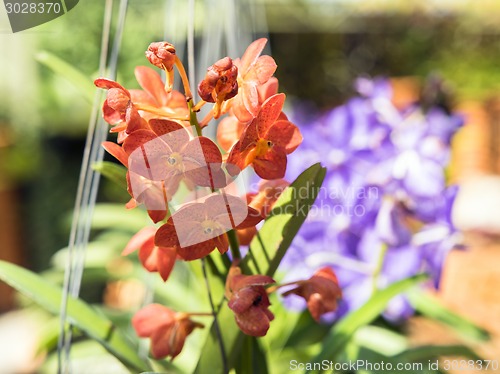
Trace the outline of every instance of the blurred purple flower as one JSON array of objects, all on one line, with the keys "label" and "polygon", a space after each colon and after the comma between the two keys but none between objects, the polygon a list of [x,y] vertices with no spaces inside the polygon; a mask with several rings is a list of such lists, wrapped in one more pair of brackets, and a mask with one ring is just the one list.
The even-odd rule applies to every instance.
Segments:
[{"label": "blurred purple flower", "polygon": [[[327,167],[327,174],[321,191],[307,219],[281,264],[288,281],[309,278],[318,267],[330,266],[336,271],[344,296],[337,311],[324,316],[324,320],[331,321],[361,306],[372,294],[374,290],[423,271],[430,273],[434,278],[436,287],[446,254],[458,245],[460,237],[450,221],[450,211],[457,188],[446,188],[444,168],[448,163],[452,136],[463,123],[462,119],[434,106],[425,112],[415,104],[404,110],[399,110],[391,104],[392,91],[388,80],[360,78],[356,82],[356,89],[360,95],[320,117],[300,126],[305,141],[289,161],[287,177],[291,181],[305,168],[316,162],[320,162]],[[398,321],[412,315],[411,306],[402,295],[392,300],[383,315],[390,320]],[[294,308],[303,308],[304,304],[299,299],[290,297],[285,303]],[[292,119],[294,123],[301,124],[304,120],[299,116]]]}]

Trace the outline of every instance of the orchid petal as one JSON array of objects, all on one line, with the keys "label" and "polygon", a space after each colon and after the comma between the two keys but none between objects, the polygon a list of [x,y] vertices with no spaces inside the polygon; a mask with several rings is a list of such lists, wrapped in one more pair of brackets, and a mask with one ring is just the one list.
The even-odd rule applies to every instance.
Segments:
[{"label": "orchid petal", "polygon": [[122,253],[123,256],[129,255],[131,253],[140,248],[149,240],[154,237],[157,228],[151,227],[147,227],[142,229],[133,236],[128,243]]},{"label": "orchid petal", "polygon": [[107,141],[106,141],[102,143],[103,148],[125,166],[127,167],[128,165],[128,155],[121,146],[120,146],[113,142]]},{"label": "orchid petal", "polygon": [[148,67],[144,66],[137,66],[135,69],[135,76],[137,80],[141,87],[153,97],[156,102],[156,106],[163,106],[167,104],[168,96],[164,88],[164,84],[161,79],[160,75],[154,70]]},{"label": "orchid petal", "polygon": [[256,62],[263,50],[268,40],[264,38],[260,38],[249,45],[243,55],[241,59],[238,63],[239,63],[239,70],[241,71],[241,75],[244,77],[247,72],[252,65]]}]

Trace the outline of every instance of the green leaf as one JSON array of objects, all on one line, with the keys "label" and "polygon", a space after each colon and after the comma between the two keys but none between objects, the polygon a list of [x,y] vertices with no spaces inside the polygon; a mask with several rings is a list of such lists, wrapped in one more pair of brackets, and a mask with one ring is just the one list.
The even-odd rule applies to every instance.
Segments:
[{"label": "green leaf", "polygon": [[406,361],[411,362],[420,361],[446,356],[466,357],[475,360],[483,360],[480,356],[470,348],[464,345],[457,344],[455,345],[428,345],[411,348],[391,357],[393,360],[404,362]]},{"label": "green leaf", "polygon": [[382,290],[376,292],[365,304],[355,311],[351,313],[334,325],[334,326],[326,338],[323,343],[322,350],[313,360],[314,363],[319,363],[323,360],[334,360],[337,355],[341,353],[344,348],[358,328],[368,324],[381,314],[388,303],[392,298],[405,291],[413,287],[427,278],[423,273],[394,283]]},{"label": "green leaf", "polygon": [[328,326],[318,323],[313,319],[309,311],[307,310],[302,312],[285,344],[285,347],[303,347],[307,345],[316,343],[322,340],[328,332]]},{"label": "green leaf", "polygon": [[371,325],[366,325],[359,328],[354,335],[352,341],[358,346],[369,349],[377,353],[387,357],[399,354],[407,349],[409,345],[408,339],[404,336],[389,329]]},{"label": "green leaf", "polygon": [[[69,321],[75,326],[97,341],[126,366],[134,372],[148,370],[148,365],[143,362],[132,345],[112,323],[106,318],[99,314],[89,305],[79,299],[69,298],[67,312]],[[30,271],[13,264],[4,261],[0,261],[0,279],[2,280],[41,306],[54,314],[58,314],[61,303],[62,295],[62,290],[50,283],[38,275]]]},{"label": "green leaf", "polygon": [[316,198],[326,173],[326,169],[318,163],[313,165],[306,170],[281,194],[264,224],[250,244],[249,254],[245,259],[253,273],[265,274],[271,276],[273,276],[287,250],[306,218],[308,213]]},{"label": "green leaf", "polygon": [[135,209],[127,210],[123,204],[114,204],[102,203],[96,205],[94,208],[94,213],[92,219],[92,228],[97,229],[119,229],[129,231],[133,233],[137,232],[150,222],[147,217],[147,213],[142,209],[137,208]]},{"label": "green leaf", "polygon": [[89,103],[93,102],[96,89],[92,83],[91,79],[71,65],[58,57],[46,51],[42,51],[35,55],[36,60],[50,69],[55,73],[65,78],[73,84],[81,91],[86,99]]},{"label": "green leaf", "polygon": [[[266,220],[257,237],[252,240],[249,253],[241,265],[246,273],[249,268],[252,273],[266,274],[272,276],[276,270],[287,249],[306,218],[310,208],[316,198],[327,170],[319,164],[315,164],[302,173],[283,193],[277,201],[270,215]],[[222,299],[217,317],[220,326],[227,357],[227,367],[232,368],[237,360],[241,359],[241,349],[244,339],[243,334],[236,325],[233,312],[229,309],[226,302]],[[209,335],[201,353],[195,373],[199,374],[224,372],[224,365],[216,332],[215,325],[212,325]]]},{"label": "green leaf", "polygon": [[92,167],[94,170],[100,172],[104,176],[122,188],[126,191],[127,189],[127,182],[126,177],[127,169],[123,166],[112,162],[104,161],[100,161],[102,162],[95,163]]},{"label": "green leaf", "polygon": [[449,326],[462,336],[482,341],[488,340],[490,337],[489,333],[469,320],[459,315],[451,310],[441,303],[438,299],[427,293],[421,290],[412,290],[408,295],[410,302],[416,310],[425,316],[441,322]]},{"label": "green leaf", "polygon": [[242,353],[239,359],[235,368],[236,374],[268,374],[269,370],[268,371],[267,359],[264,351],[261,346],[260,342],[257,338],[250,336],[245,336],[244,339],[242,349]]}]

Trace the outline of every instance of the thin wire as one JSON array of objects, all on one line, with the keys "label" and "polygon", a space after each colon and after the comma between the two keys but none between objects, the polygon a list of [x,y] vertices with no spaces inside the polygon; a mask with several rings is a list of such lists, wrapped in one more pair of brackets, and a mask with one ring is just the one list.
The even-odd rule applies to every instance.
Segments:
[{"label": "thin wire", "polygon": [[[92,166],[95,162],[102,161],[105,152],[100,145],[106,138],[108,125],[98,116],[102,93],[99,89],[95,96],[89,126],[77,193],[68,249],[68,262],[65,273],[64,284],[61,306],[61,316],[60,335],[58,343],[58,373],[70,373],[70,354],[72,333],[70,324],[66,329],[68,296],[78,297],[83,273],[85,258],[85,252],[90,233],[91,221],[98,190],[100,175],[92,170]],[[120,4],[118,20],[112,53],[110,59],[108,71],[110,79],[115,79],[118,56],[125,19],[128,0],[122,0]],[[104,77],[106,69],[106,59],[109,44],[113,3],[113,0],[106,0],[99,66],[99,74]]]},{"label": "thin wire", "polygon": [[[89,178],[90,188],[83,191],[88,192],[85,197],[87,201],[84,219],[81,222],[81,240],[77,243],[80,246],[79,257],[76,262],[74,271],[73,283],[70,292],[73,297],[78,297],[84,268],[85,254],[85,250],[89,239],[91,228],[91,223],[99,186],[100,178],[100,173],[94,171],[90,168],[89,171]],[[126,15],[128,0],[121,0],[119,9],[118,20],[115,37],[108,68],[110,79],[115,79],[117,67],[118,58]],[[106,140],[108,132],[108,126],[101,116],[99,118],[92,145],[91,157],[91,161],[90,167],[95,163],[103,160],[104,156],[104,148],[100,145]]]},{"label": "thin wire", "polygon": [[195,9],[195,0],[189,0],[188,5],[188,15],[189,13],[188,22],[187,39],[188,61],[188,73],[191,89],[191,90],[195,96],[197,91],[194,91],[192,86],[195,81],[195,77],[196,77],[195,73],[196,65],[195,67],[194,44],[194,38],[195,30],[194,32]]},{"label": "thin wire", "polygon": [[[92,141],[97,121],[97,114],[99,110],[102,95],[100,90],[96,90],[88,129],[79,180],[70,234],[68,249],[68,258],[64,276],[63,291],[60,310],[60,333],[58,341],[58,373],[67,372],[69,368],[68,366],[68,356],[64,348],[71,339],[68,335],[69,328],[66,330],[67,312],[67,306],[71,280],[73,275],[73,270],[74,254],[79,220],[83,199],[84,185],[87,178],[88,168],[90,157]],[[99,66],[99,74],[104,74],[108,49],[111,24],[111,20],[113,4],[113,0],[106,0],[104,13],[103,28]],[[65,352],[64,361],[63,360],[63,351]]]}]

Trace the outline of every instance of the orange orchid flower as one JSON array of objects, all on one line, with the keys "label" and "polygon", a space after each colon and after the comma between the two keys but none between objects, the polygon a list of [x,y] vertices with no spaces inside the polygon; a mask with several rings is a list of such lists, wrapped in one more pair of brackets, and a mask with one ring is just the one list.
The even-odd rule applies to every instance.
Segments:
[{"label": "orange orchid flower", "polygon": [[[242,134],[248,123],[241,122],[233,113],[233,110],[229,110],[229,115],[223,118],[217,127],[217,133],[216,135],[217,141],[220,147],[227,152],[241,137]],[[257,87],[259,104],[259,108],[270,97],[278,93],[278,79],[272,76],[267,83]],[[282,119],[287,119],[282,111],[281,115]]]},{"label": "orange orchid flower", "polygon": [[171,199],[172,195],[177,189],[179,182],[183,179],[192,185],[216,188],[222,187],[225,182],[225,178],[221,169],[222,156],[217,146],[209,138],[201,137],[191,138],[187,130],[176,122],[163,119],[153,119],[149,121],[150,130],[139,130],[129,135],[123,144],[124,151],[129,155],[128,164],[129,170],[149,180],[156,181],[164,181],[168,185],[167,192],[167,200]]},{"label": "orange orchid flower", "polygon": [[136,78],[143,90],[132,89],[128,90],[116,82],[103,78],[95,79],[94,84],[98,87],[103,88],[108,90],[106,99],[103,105],[103,114],[105,121],[114,126],[110,132],[118,132],[118,143],[122,143],[128,134],[140,129],[148,129],[147,120],[154,118],[167,118],[187,126],[189,111],[187,107],[185,96],[178,91],[166,92],[163,83],[159,74],[151,68],[143,66],[138,66],[135,70],[135,74]]},{"label": "orange orchid flower", "polygon": [[337,310],[337,300],[342,297],[342,293],[338,284],[338,280],[333,270],[329,267],[323,267],[316,271],[310,279],[297,282],[297,287],[284,293],[283,296],[294,294],[304,298],[307,302],[307,306],[313,318],[318,322],[323,314]]},{"label": "orange orchid flower", "polygon": [[158,304],[150,304],[137,312],[132,319],[132,324],[138,336],[151,338],[151,351],[152,355],[155,359],[159,359],[170,356],[173,360],[181,351],[188,335],[196,328],[204,328],[203,324],[191,320],[189,313],[180,313]]},{"label": "orange orchid flower", "polygon": [[142,117],[147,120],[154,118],[163,118],[173,120],[186,127],[189,126],[188,120],[189,114],[185,96],[179,91],[173,90],[168,93],[165,89],[160,74],[152,68],[144,66],[137,66],[134,72],[136,79],[143,90],[133,89],[129,90],[132,100],[136,105]]},{"label": "orange orchid flower", "polygon": [[270,321],[274,320],[274,316],[269,309],[270,303],[268,295],[264,286],[271,284],[276,282],[271,277],[263,275],[243,275],[240,268],[236,266],[231,266],[226,282],[226,290],[225,294],[228,300],[228,306],[235,314],[235,319],[238,326],[245,334],[253,336],[265,336],[270,326]]},{"label": "orange orchid flower", "polygon": [[163,280],[167,280],[174,266],[177,255],[175,248],[167,247],[159,247],[154,244],[154,239],[157,229],[153,227],[146,227],[133,236],[128,243],[122,253],[123,256],[129,255],[139,248],[139,252],[138,256],[144,268],[150,272],[158,272]]},{"label": "orange orchid flower", "polygon": [[137,109],[132,101],[130,92],[118,83],[114,81],[103,78],[99,78],[94,81],[94,83],[97,87],[106,89],[108,90],[107,95],[102,108],[104,120],[115,127],[111,128],[111,132],[118,132],[122,134],[119,140],[122,141],[126,133],[129,133],[142,128],[147,128],[147,123],[139,114]]},{"label": "orange orchid flower", "polygon": [[217,248],[221,254],[227,252],[229,245],[227,234],[228,230],[254,226],[263,219],[255,209],[249,207],[239,198],[225,194],[212,194],[202,202],[188,203],[172,214],[164,225],[158,229],[155,239],[155,245],[165,247],[175,247],[180,257],[187,261],[203,258]]},{"label": "orange orchid flower", "polygon": [[[283,178],[285,173],[287,161],[287,154],[291,153],[299,146],[302,141],[302,137],[297,127],[286,119],[280,119],[281,113],[285,98],[285,94],[278,94],[270,97],[263,104],[258,114],[247,127],[243,133],[241,138],[232,148],[227,160],[228,164],[236,165],[241,170],[251,164],[258,176],[264,179],[276,179]],[[236,174],[237,172],[229,170],[231,173]]]},{"label": "orange orchid flower", "polygon": [[235,59],[234,63],[238,68],[238,84],[239,88],[238,93],[231,101],[230,105],[234,114],[240,122],[248,122],[256,116],[259,110],[259,98],[258,87],[266,83],[272,76],[276,70],[277,66],[273,58],[266,55],[260,56],[268,40],[262,37],[250,44],[241,59]]}]

